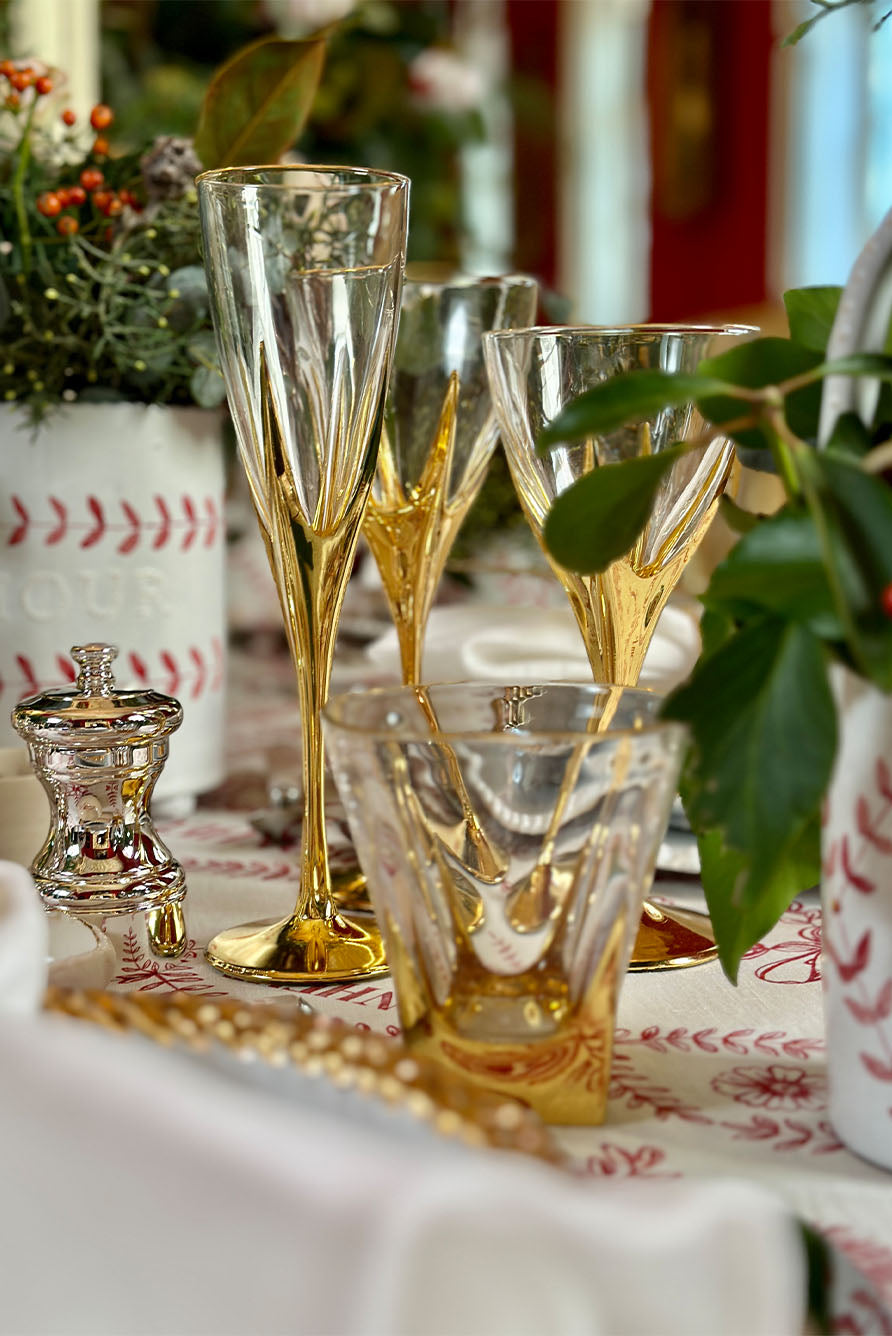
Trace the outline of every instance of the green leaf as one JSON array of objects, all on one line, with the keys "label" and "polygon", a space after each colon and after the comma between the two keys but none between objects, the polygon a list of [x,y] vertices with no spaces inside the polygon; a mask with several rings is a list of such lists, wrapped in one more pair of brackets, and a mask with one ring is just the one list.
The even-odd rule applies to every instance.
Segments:
[{"label": "green leaf", "polygon": [[825,650],[808,627],[769,616],[743,627],[709,658],[698,663],[689,681],[665,701],[663,715],[689,724],[692,740],[688,772],[688,816],[696,831],[720,830],[723,844],[745,855],[749,875],[759,879],[773,874],[794,832],[817,810],[829,780],[836,747],[836,714],[827,678]]},{"label": "green leaf", "polygon": [[[857,666],[883,690],[892,690],[892,623],[883,611],[882,593],[892,581],[892,490],[882,479],[864,471],[852,457],[823,451],[805,453],[799,464],[816,482],[819,516],[831,534],[840,536],[825,547],[824,560],[841,585],[849,613],[848,641]],[[861,582],[856,586],[849,575],[853,569]]]},{"label": "green leaf", "polygon": [[[811,626],[815,634],[833,640],[842,640],[844,633],[837,614],[823,559],[822,545],[812,517],[807,511],[786,508],[775,515],[756,523],[715,570],[704,598],[707,606],[750,605]],[[846,571],[848,588],[850,572],[841,553],[839,566]]]},{"label": "green leaf", "polygon": [[700,627],[702,646],[700,660],[704,660],[712,655],[726,643],[735,632],[735,620],[725,609],[706,606],[700,621]]},{"label": "green leaf", "polygon": [[579,479],[556,499],[547,518],[544,530],[545,545],[556,561],[569,569],[585,574],[599,573],[631,549],[650,517],[657,489],[666,473],[688,447],[678,444],[652,455],[644,455],[598,467]]},{"label": "green leaf", "polygon": [[[658,370],[639,370],[611,377],[582,394],[566,406],[560,414],[540,432],[536,448],[541,454],[553,446],[612,431],[658,413],[666,408],[691,403],[704,395],[734,394],[734,387],[714,378],[705,378],[698,374],[675,374]],[[737,416],[746,410],[737,401]]]},{"label": "green leaf", "polygon": [[[737,345],[719,356],[701,361],[699,374],[729,381],[739,386],[755,389],[777,384],[812,370],[821,363],[821,355],[814,350],[787,339],[768,337]],[[821,385],[817,382],[787,395],[784,402],[785,417],[793,432],[804,441],[816,437],[820,408]],[[699,399],[700,410],[717,426],[741,416],[739,399],[724,397],[709,397]],[[761,427],[732,432],[735,442],[756,449],[766,449],[770,443]]]},{"label": "green leaf", "polygon": [[317,37],[304,40],[261,39],[240,51],[216,73],[205,96],[195,137],[195,148],[206,170],[222,166],[275,162],[294,143],[309,114],[321,75],[326,41]]},{"label": "green leaf", "polygon": [[857,458],[863,457],[872,447],[872,439],[870,433],[855,411],[849,411],[840,415],[827,442],[827,449],[838,453],[847,454]]},{"label": "green leaf", "polygon": [[720,831],[714,830],[698,837],[702,882],[724,972],[731,982],[736,982],[741,957],[767,933],[797,895],[817,884],[820,879],[820,821],[815,813],[791,834],[789,842],[769,871],[755,874],[745,854],[724,844]]},{"label": "green leaf", "polygon": [[783,298],[788,320],[791,338],[797,343],[824,353],[835,316],[842,290],[839,286],[818,286],[806,288],[788,290]]}]

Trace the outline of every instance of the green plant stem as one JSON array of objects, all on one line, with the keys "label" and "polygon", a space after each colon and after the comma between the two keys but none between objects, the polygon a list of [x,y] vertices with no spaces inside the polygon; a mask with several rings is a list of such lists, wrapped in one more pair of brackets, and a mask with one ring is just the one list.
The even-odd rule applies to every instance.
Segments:
[{"label": "green plant stem", "polygon": [[766,416],[771,429],[771,449],[788,498],[792,501],[798,500],[803,492],[795,462],[795,452],[801,447],[796,437],[790,432],[785,419],[782,405],[773,404],[766,408]]},{"label": "green plant stem", "polygon": [[25,277],[29,277],[32,241],[27,218],[24,195],[24,181],[30,155],[31,143],[30,133],[37,102],[35,96],[28,111],[18,148],[16,166],[12,182],[12,192],[22,248],[22,270]]},{"label": "green plant stem", "polygon": [[837,614],[844,629],[846,641],[862,675],[869,680],[870,674],[859,653],[857,632],[833,558],[833,549],[820,496],[811,473],[812,459],[806,447],[799,445],[797,449],[800,465],[798,472],[802,482],[802,489],[809,508],[822,551],[824,566]]}]

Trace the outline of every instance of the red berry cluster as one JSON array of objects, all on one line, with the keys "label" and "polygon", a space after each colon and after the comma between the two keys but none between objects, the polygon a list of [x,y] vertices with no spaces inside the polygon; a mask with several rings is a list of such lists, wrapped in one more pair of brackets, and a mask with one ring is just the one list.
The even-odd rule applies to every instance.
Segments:
[{"label": "red berry cluster", "polygon": [[[95,211],[110,219],[120,214],[126,204],[139,213],[142,207],[137,198],[126,188],[115,190],[107,186],[103,172],[97,167],[87,167],[80,173],[79,184],[59,187],[42,193],[37,199],[36,207],[43,216],[57,219],[56,229],[63,236],[72,236],[80,230],[80,220],[72,214],[63,214],[63,210],[70,208],[79,209],[89,201]],[[98,103],[91,111],[90,122],[94,130],[103,131],[110,127],[115,117],[110,107]],[[93,142],[92,151],[95,156],[106,156],[108,152],[108,140],[100,136]],[[67,109],[60,114],[63,121],[69,127],[74,125],[77,118],[74,111]]]},{"label": "red berry cluster", "polygon": [[7,107],[12,110],[17,110],[20,105],[20,94],[33,86],[37,96],[44,96],[53,91],[53,81],[48,75],[40,74],[31,66],[17,63],[8,59],[0,62],[0,74],[10,88],[4,100]]}]

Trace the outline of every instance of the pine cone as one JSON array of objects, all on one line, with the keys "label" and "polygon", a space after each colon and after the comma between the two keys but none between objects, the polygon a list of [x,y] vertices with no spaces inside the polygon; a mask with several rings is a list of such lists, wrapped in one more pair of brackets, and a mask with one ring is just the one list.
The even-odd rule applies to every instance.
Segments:
[{"label": "pine cone", "polygon": [[192,139],[174,136],[162,136],[157,139],[151,148],[140,160],[143,181],[149,206],[178,198],[194,185],[194,177],[202,171],[202,165],[195,152]]}]

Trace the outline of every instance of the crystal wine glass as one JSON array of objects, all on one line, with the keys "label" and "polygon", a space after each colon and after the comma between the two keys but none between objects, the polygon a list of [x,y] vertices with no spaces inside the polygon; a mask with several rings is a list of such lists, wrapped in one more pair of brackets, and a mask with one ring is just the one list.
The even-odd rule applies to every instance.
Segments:
[{"label": "crystal wine glass", "polygon": [[481,487],[498,435],[483,359],[481,335],[488,330],[530,325],[536,312],[537,286],[532,278],[515,275],[483,278],[456,276],[438,282],[407,276],[402,295],[400,323],[378,466],[363,531],[377,562],[398,635],[403,682],[420,683],[423,639],[430,610],[452,544]]},{"label": "crystal wine glass", "polygon": [[[710,327],[641,325],[622,328],[545,327],[489,333],[484,338],[486,364],[509,467],[524,512],[541,546],[545,519],[555,498],[585,473],[604,464],[665,449],[678,441],[697,442],[700,447],[677,460],[661,483],[648,523],[632,550],[599,575],[580,575],[561,566],[545,552],[569,599],[585,643],[595,681],[635,686],[660,613],[711,523],[734,460],[733,444],[705,421],[693,403],[656,412],[604,435],[557,447],[543,455],[536,454],[536,437],[573,398],[614,375],[640,368],[693,372],[703,358],[756,331],[740,326]],[[646,904],[630,968],[661,968],[698,963],[716,955],[708,916]]]},{"label": "crystal wine glass", "polygon": [[409,182],[399,175],[349,167],[279,166],[224,169],[203,174],[198,183],[205,254],[217,341],[242,460],[276,585],[299,687],[303,748],[304,802],[300,892],[293,915],[280,921],[247,924],[220,932],[206,949],[209,962],[227,975],[254,981],[282,983],[333,980],[381,972],[386,968],[380,936],[372,920],[354,921],[336,910],[328,861],[324,813],[324,759],[319,713],[327,696],[337,624],[375,468],[404,267]]}]

